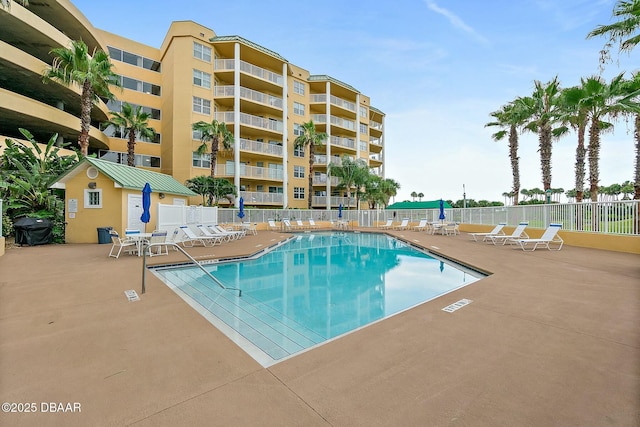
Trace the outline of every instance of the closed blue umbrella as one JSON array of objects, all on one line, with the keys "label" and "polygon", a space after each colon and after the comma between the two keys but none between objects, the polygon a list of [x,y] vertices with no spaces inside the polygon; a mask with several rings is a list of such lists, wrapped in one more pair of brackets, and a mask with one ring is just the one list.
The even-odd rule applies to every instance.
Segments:
[{"label": "closed blue umbrella", "polygon": [[243,197],[240,197],[239,202],[239,208],[238,217],[242,219],[245,215],[244,210],[244,202]]},{"label": "closed blue umbrella", "polygon": [[342,211],[343,207],[341,203],[339,206],[338,213],[338,218],[342,219]]},{"label": "closed blue umbrella", "polygon": [[439,218],[440,220],[444,220],[445,219],[444,206],[444,202],[441,198],[440,200],[439,209]]},{"label": "closed blue umbrella", "polygon": [[145,232],[146,230],[146,225],[150,220],[150,216],[151,194],[152,190],[150,184],[146,183],[142,190],[142,203],[143,211],[140,219],[145,225]]}]

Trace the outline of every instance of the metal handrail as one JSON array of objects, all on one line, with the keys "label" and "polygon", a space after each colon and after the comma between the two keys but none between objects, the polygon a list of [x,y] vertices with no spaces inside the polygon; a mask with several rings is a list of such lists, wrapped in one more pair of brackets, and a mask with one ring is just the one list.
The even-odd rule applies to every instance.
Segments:
[{"label": "metal handrail", "polygon": [[238,297],[241,297],[241,289],[237,288],[228,287],[224,286],[221,282],[212,275],[197,261],[182,248],[178,244],[170,242],[164,242],[162,243],[156,243],[146,244],[143,250],[143,259],[142,282],[142,288],[141,292],[143,295],[146,291],[146,262],[147,254],[150,248],[156,246],[171,246],[173,247],[182,253],[193,263],[199,268],[224,290],[238,290]]}]

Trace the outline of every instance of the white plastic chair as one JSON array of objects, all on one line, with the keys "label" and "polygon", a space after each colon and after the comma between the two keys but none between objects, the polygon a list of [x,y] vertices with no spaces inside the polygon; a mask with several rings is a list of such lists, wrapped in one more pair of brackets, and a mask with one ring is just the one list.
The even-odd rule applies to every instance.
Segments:
[{"label": "white plastic chair", "polygon": [[110,230],[111,239],[113,244],[108,257],[115,257],[117,260],[124,249],[124,253],[133,254],[137,254],[138,248],[137,242],[126,238],[121,238],[116,231]]},{"label": "white plastic chair", "polygon": [[149,240],[149,244],[158,244],[160,245],[149,247],[149,256],[168,255],[168,246],[166,245],[167,241],[167,231],[154,231],[151,236]]},{"label": "white plastic chair", "polygon": [[516,239],[521,239],[530,237],[524,230],[528,224],[528,222],[520,222],[518,226],[514,230],[511,235],[503,235],[489,236],[493,244],[501,243],[503,245],[507,243],[514,243]]}]

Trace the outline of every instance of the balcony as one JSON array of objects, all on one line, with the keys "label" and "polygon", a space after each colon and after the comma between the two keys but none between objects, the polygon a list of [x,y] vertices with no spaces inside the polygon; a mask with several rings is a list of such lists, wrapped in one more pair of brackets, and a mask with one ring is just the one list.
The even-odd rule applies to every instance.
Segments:
[{"label": "balcony", "polygon": [[[283,181],[283,171],[280,169],[274,169],[262,167],[248,166],[241,163],[239,173],[241,178],[248,178],[262,180]],[[215,171],[215,175],[218,177],[235,177],[235,164],[216,164]]]},{"label": "balcony", "polygon": [[339,179],[336,177],[329,177],[325,174],[320,174],[322,175],[317,175],[313,177],[312,184],[315,185],[326,185],[328,177],[330,179],[331,186],[337,186],[339,183]]},{"label": "balcony", "polygon": [[381,131],[383,130],[383,124],[372,120],[370,120],[369,125],[370,129],[373,129]]},{"label": "balcony", "polygon": [[[337,106],[341,108],[356,113],[356,105],[354,102],[348,101],[338,97],[331,95],[329,99],[330,99],[330,104]],[[311,103],[325,103],[327,98],[327,94],[315,94],[311,96]]]},{"label": "balcony", "polygon": [[[244,113],[240,113],[240,124],[254,127],[282,134],[284,126],[283,121],[274,119],[268,119]],[[214,114],[215,120],[226,123],[228,125],[235,123],[235,116],[233,112],[218,112]]]},{"label": "balcony", "polygon": [[331,145],[334,146],[339,146],[347,148],[354,150],[356,149],[356,144],[354,139],[343,137],[332,136],[330,140]]},{"label": "balcony", "polygon": [[[240,63],[240,71],[244,73],[261,79],[270,82],[279,86],[283,86],[284,79],[282,75],[257,66],[241,60]],[[214,71],[235,71],[235,59],[216,59],[214,62]]]},{"label": "balcony", "polygon": [[279,157],[283,157],[283,149],[282,145],[261,142],[252,140],[244,139],[240,139],[240,150],[243,151],[261,154],[264,155],[270,155]]},{"label": "balcony", "polygon": [[[347,197],[333,196],[330,199],[330,206],[337,207],[341,204],[345,207],[347,207]],[[312,203],[313,206],[326,206],[327,202],[327,196],[313,196]],[[354,196],[352,196],[348,207],[356,207],[356,201]]]},{"label": "balcony", "polygon": [[[336,116],[331,115],[329,120],[331,125],[338,126],[355,132],[356,126],[355,121],[341,118]],[[315,114],[310,118],[316,123],[322,123],[327,124],[327,114]]]},{"label": "balcony", "polygon": [[245,204],[259,204],[278,205],[282,205],[283,201],[283,193],[254,192],[240,191],[240,197],[243,197]]}]

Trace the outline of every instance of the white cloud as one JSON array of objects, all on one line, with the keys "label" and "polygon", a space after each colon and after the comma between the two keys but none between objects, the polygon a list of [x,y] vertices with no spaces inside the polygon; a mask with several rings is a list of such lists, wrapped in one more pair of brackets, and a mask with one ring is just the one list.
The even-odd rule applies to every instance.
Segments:
[{"label": "white cloud", "polygon": [[489,41],[475,30],[475,29],[466,24],[462,19],[452,12],[447,9],[441,7],[437,5],[434,1],[430,0],[424,0],[428,8],[437,13],[447,18],[452,26],[465,32],[469,34],[477,41],[483,44],[489,44]]}]

